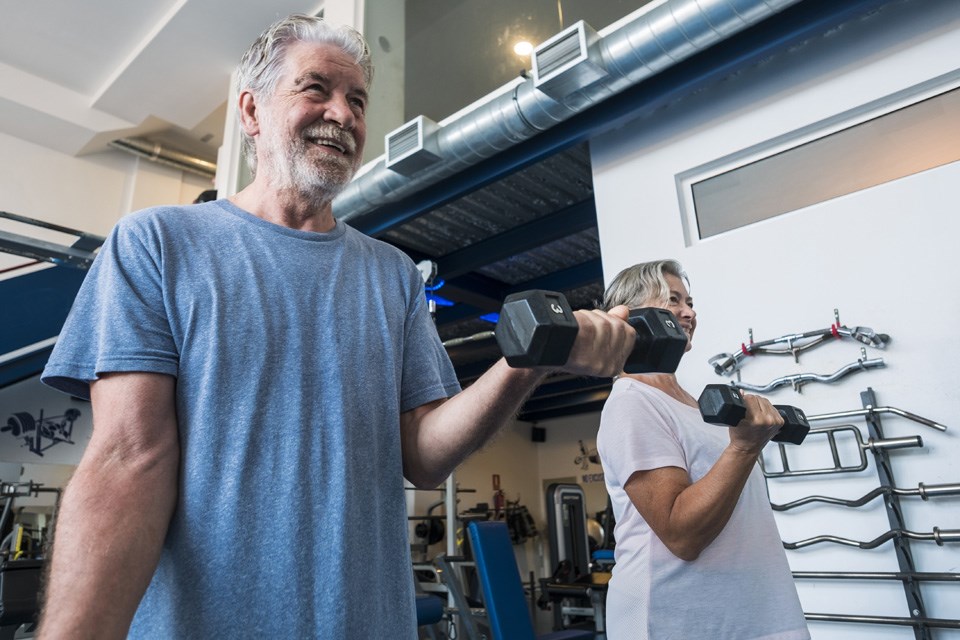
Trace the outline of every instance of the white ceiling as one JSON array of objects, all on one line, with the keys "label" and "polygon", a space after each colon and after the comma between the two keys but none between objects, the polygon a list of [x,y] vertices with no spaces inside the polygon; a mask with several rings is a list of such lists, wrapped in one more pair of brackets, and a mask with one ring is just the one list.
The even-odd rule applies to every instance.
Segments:
[{"label": "white ceiling", "polygon": [[281,16],[297,12],[316,14],[324,3],[320,0],[18,0],[0,0],[0,131],[74,156],[104,149],[112,139],[141,135],[211,160],[220,146],[230,75],[243,52],[265,27]]}]

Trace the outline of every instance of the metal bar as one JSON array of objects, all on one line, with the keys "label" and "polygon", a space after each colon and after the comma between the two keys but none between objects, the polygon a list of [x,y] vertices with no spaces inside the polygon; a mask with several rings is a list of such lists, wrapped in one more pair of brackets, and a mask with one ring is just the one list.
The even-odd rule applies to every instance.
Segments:
[{"label": "metal bar", "polygon": [[842,579],[865,580],[907,580],[953,582],[960,582],[960,574],[956,573],[936,572],[830,572],[796,571],[792,573],[795,579]]},{"label": "metal bar", "polygon": [[758,385],[741,382],[730,382],[731,386],[754,393],[765,394],[781,386],[792,385],[795,390],[799,390],[803,385],[810,382],[831,383],[835,382],[849,374],[870,369],[885,367],[884,358],[874,358],[868,359],[862,358],[854,362],[850,363],[831,374],[804,373],[789,375],[777,378],[764,385]]},{"label": "metal bar", "polygon": [[474,564],[458,556],[438,556],[434,561],[439,570],[439,575],[448,592],[449,600],[453,602],[450,604],[451,614],[458,616],[459,622],[459,629],[467,640],[480,640],[481,636],[476,626],[475,619],[476,612],[470,607],[463,590],[459,570],[462,566]]},{"label": "metal bar", "polygon": [[882,494],[891,493],[901,496],[918,496],[925,500],[936,497],[960,495],[960,484],[925,485],[920,482],[917,489],[903,489],[886,486],[877,487],[860,498],[851,500],[819,495],[808,496],[783,504],[771,503],[772,508],[777,511],[784,511],[814,502],[819,502],[850,507],[858,507],[866,504]]},{"label": "metal bar", "polygon": [[[903,587],[910,614],[914,620],[926,619],[926,612],[919,584],[915,582],[905,581]],[[917,571],[912,556],[909,539],[905,536],[897,536],[894,540],[894,546],[900,571],[909,573]],[[877,464],[877,471],[881,485],[897,486],[887,451],[881,448],[872,448]],[[884,499],[888,521],[892,530],[904,529],[905,525],[902,518],[898,495],[885,495]],[[871,439],[884,440],[884,435],[881,420],[877,413],[873,412],[865,416],[865,418]],[[860,394],[864,410],[878,406],[875,395],[871,387]],[[925,626],[914,626],[914,632],[916,640],[932,640],[929,631]]]},{"label": "metal bar", "polygon": [[494,331],[485,331],[470,335],[447,340],[442,343],[442,346],[449,349],[455,347],[465,344],[477,342],[484,342],[493,339],[496,335]]},{"label": "metal bar", "polygon": [[882,407],[869,407],[862,409],[807,416],[808,421],[812,422],[825,420],[829,420],[861,416],[868,416],[876,414],[891,413],[908,419],[941,431],[946,431],[947,427],[941,424],[923,417],[904,410],[888,406]]},{"label": "metal bar", "polygon": [[[763,456],[759,462],[764,476],[768,478],[775,477],[800,476],[863,471],[868,465],[868,459],[865,453],[867,449],[875,452],[923,446],[922,438],[915,436],[885,439],[878,439],[870,438],[864,442],[859,428],[853,425],[842,425],[810,430],[807,437],[810,443],[810,436],[826,435],[828,440],[834,466],[792,471],[785,463],[782,471],[767,471]],[[835,433],[841,431],[848,431],[853,433],[859,448],[859,463],[854,465],[843,465],[839,457],[839,452],[835,438]],[[785,459],[785,452],[781,446],[781,457]]]},{"label": "metal bar", "polygon": [[105,241],[104,237],[98,236],[74,229],[58,225],[44,221],[4,211],[0,211],[0,217],[22,223],[84,238],[88,238],[92,240],[97,241],[101,244]]},{"label": "metal bar", "polygon": [[0,230],[0,251],[32,259],[83,269],[88,269],[96,255],[92,252],[78,249],[18,234]]},{"label": "metal bar", "polygon": [[943,530],[935,526],[931,533],[925,533],[915,532],[903,529],[892,529],[869,541],[861,541],[830,535],[821,535],[795,542],[783,542],[784,548],[793,550],[825,542],[829,542],[866,549],[876,548],[890,540],[898,541],[908,539],[936,542],[940,547],[946,542],[960,542],[960,530]]},{"label": "metal bar", "polygon": [[960,620],[944,619],[937,619],[922,617],[907,618],[879,616],[811,613],[804,613],[806,620],[840,622],[913,626],[916,637],[930,637],[927,627],[955,629],[960,629]]}]

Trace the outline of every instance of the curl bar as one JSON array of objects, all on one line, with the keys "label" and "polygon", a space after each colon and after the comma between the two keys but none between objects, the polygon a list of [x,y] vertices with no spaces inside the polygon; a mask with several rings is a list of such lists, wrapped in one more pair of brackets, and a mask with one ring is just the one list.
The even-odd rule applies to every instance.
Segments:
[{"label": "curl bar", "polygon": [[771,503],[771,507],[776,511],[784,511],[814,502],[819,502],[850,507],[861,507],[881,495],[914,496],[919,496],[925,501],[933,497],[960,495],[960,483],[933,485],[925,485],[920,482],[916,489],[903,489],[887,486],[880,486],[858,499],[849,500],[817,495],[805,497],[785,504],[779,504]]},{"label": "curl bar", "polygon": [[890,413],[913,421],[935,429],[941,431],[946,431],[948,427],[934,421],[901,409],[889,406],[876,407],[872,406],[868,406],[862,409],[806,416],[809,422],[838,419],[851,417],[862,416],[870,417],[879,414]]},{"label": "curl bar", "polygon": [[[881,439],[877,440],[870,438],[864,442],[860,429],[853,425],[840,425],[840,426],[816,429],[810,430],[806,437],[825,435],[828,441],[834,466],[801,470],[794,470],[790,469],[786,448],[782,443],[778,443],[782,470],[777,472],[767,470],[762,456],[759,461],[764,476],[768,478],[813,475],[844,472],[855,472],[864,470],[868,464],[866,450],[876,451],[920,447],[924,446],[921,436],[913,436]],[[840,461],[839,452],[835,438],[836,432],[851,431],[858,445],[859,463],[854,465],[845,465]]]},{"label": "curl bar", "polygon": [[892,539],[899,538],[905,538],[924,541],[935,541],[939,547],[947,543],[953,543],[960,542],[960,530],[942,530],[938,527],[934,527],[932,533],[922,533],[901,529],[890,530],[870,541],[859,541],[831,535],[822,535],[795,542],[783,542],[783,548],[793,550],[820,543],[829,542],[865,549],[873,549]]},{"label": "curl bar", "polygon": [[921,627],[960,629],[960,620],[927,618],[928,617],[916,617],[912,618],[898,617],[836,614],[812,613],[804,613],[806,620],[819,621],[860,623],[895,625]]},{"label": "curl bar", "polygon": [[[835,321],[829,328],[801,333],[784,335],[770,340],[754,342],[752,329],[749,330],[749,344],[741,344],[740,349],[733,353],[723,353],[713,356],[709,361],[718,375],[730,376],[741,368],[744,361],[750,356],[763,354],[770,355],[793,355],[794,361],[798,362],[799,353],[820,345],[830,338],[851,338],[869,346],[883,349],[890,340],[890,335],[881,334],[868,327],[856,326],[851,328],[840,324],[838,310],[834,309]],[[783,343],[786,347],[780,349],[770,348]]]},{"label": "curl bar", "polygon": [[914,581],[949,582],[960,582],[960,573],[934,572],[843,572],[821,571],[795,571],[791,573],[795,579],[825,579],[829,580],[838,579],[865,580],[891,580]]},{"label": "curl bar", "polygon": [[754,393],[765,394],[781,386],[790,385],[799,392],[802,385],[811,382],[832,383],[853,372],[876,368],[880,368],[886,366],[883,358],[866,359],[865,349],[861,349],[862,357],[855,362],[848,364],[832,374],[822,374],[806,373],[789,375],[777,378],[765,385],[754,385],[742,382],[730,382],[731,386]]}]

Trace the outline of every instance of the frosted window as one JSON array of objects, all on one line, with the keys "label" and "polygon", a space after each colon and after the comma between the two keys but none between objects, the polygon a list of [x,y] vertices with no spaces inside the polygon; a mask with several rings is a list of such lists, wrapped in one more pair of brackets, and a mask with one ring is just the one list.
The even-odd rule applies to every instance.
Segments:
[{"label": "frosted window", "polygon": [[692,184],[693,201],[700,238],[705,238],[756,222],[952,162],[960,160],[960,89],[954,89],[843,130]]}]

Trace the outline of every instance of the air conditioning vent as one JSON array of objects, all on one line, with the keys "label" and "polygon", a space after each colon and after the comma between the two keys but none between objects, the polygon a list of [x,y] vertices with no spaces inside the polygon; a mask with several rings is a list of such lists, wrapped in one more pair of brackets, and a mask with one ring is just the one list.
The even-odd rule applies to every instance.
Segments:
[{"label": "air conditioning vent", "polygon": [[439,161],[440,157],[437,146],[437,134],[440,128],[438,124],[426,117],[421,115],[391,132],[385,136],[385,167],[403,175],[410,176]]},{"label": "air conditioning vent", "polygon": [[532,55],[534,87],[559,101],[571,94],[588,86],[608,75],[597,44],[600,38],[596,31],[582,20],[537,46]]},{"label": "air conditioning vent", "polygon": [[417,122],[410,122],[399,129],[388,137],[387,150],[388,159],[397,158],[405,155],[420,146],[420,129]]},{"label": "air conditioning vent", "polygon": [[581,47],[581,40],[577,31],[570,31],[563,35],[561,39],[538,51],[536,58],[538,75],[544,77],[548,76],[556,72],[568,63],[573,63],[584,57],[586,53]]}]

